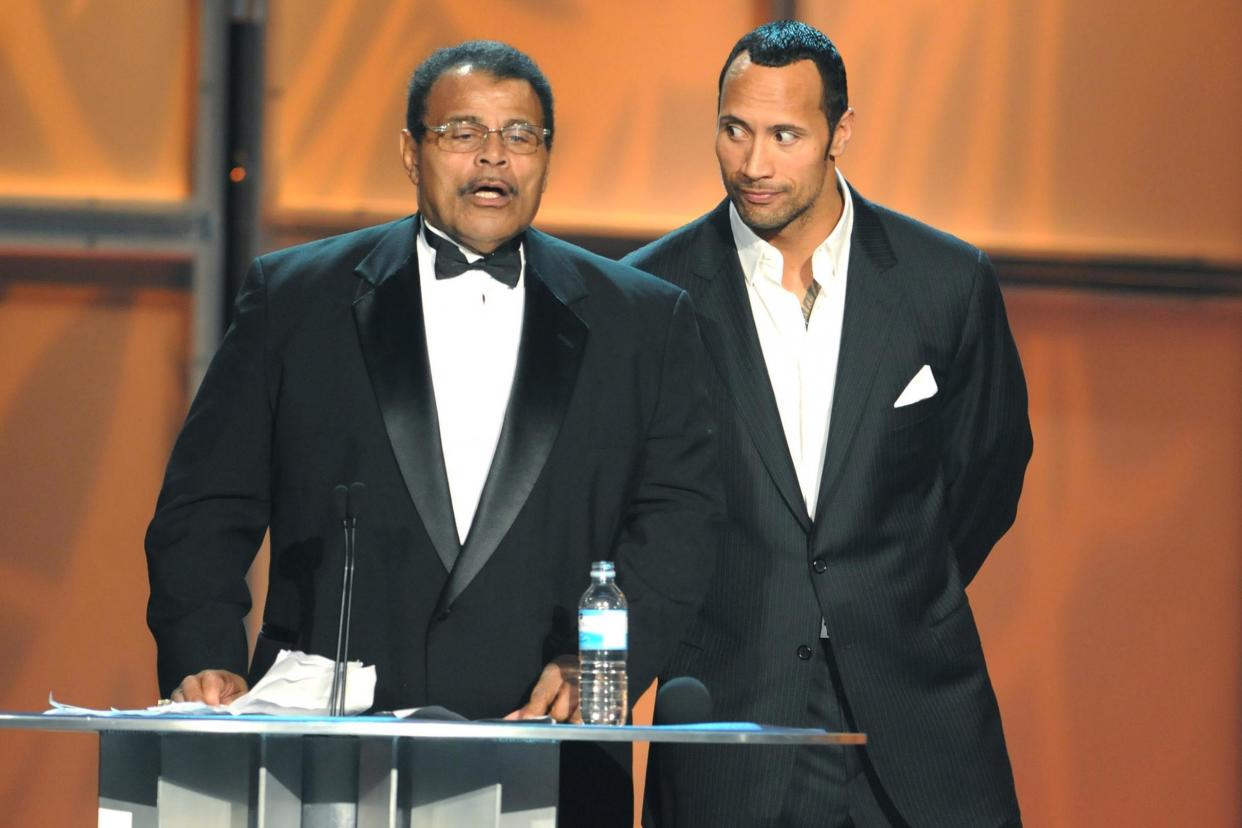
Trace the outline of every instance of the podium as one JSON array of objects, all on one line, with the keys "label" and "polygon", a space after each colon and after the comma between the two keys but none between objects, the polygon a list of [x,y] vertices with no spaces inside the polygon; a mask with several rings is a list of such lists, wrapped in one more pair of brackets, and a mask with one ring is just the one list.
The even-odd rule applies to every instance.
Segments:
[{"label": "podium", "polygon": [[99,828],[134,828],[216,826],[266,828],[348,826],[398,828],[433,826],[502,826],[506,828],[555,828],[560,744],[566,742],[668,742],[688,744],[754,745],[865,744],[863,734],[732,724],[647,727],[622,727],[510,722],[451,722],[397,719],[389,717],[297,718],[258,716],[41,715],[0,713],[0,727],[99,734]]}]

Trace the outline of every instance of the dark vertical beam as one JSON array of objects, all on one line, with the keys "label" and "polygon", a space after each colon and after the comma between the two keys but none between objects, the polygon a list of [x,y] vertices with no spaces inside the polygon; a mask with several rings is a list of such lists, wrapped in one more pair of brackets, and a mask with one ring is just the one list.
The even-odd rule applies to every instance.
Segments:
[{"label": "dark vertical beam", "polygon": [[192,282],[194,301],[193,318],[192,359],[187,378],[188,392],[194,394],[219,343],[223,328],[223,297],[225,290],[225,181],[226,137],[222,126],[227,120],[228,68],[228,18],[225,0],[201,0],[198,5],[198,77],[194,124],[194,143],[192,159],[192,195],[188,206],[196,227],[189,239],[193,262]]},{"label": "dark vertical beam", "polygon": [[788,19],[795,19],[797,16],[797,0],[769,0],[768,5],[770,8],[769,19],[773,20]]},{"label": "dark vertical beam", "polygon": [[224,173],[226,180],[224,311],[226,323],[231,317],[233,300],[260,245],[260,227],[267,6],[266,0],[231,0],[229,30],[227,148]]}]

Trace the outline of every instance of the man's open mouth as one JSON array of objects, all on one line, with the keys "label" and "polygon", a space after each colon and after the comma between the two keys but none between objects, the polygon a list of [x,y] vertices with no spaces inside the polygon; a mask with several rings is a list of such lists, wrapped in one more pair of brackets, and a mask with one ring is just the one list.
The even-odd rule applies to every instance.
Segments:
[{"label": "man's open mouth", "polygon": [[516,188],[505,181],[488,179],[469,182],[463,189],[462,194],[473,197],[478,200],[483,201],[501,200],[511,198],[516,195]]}]

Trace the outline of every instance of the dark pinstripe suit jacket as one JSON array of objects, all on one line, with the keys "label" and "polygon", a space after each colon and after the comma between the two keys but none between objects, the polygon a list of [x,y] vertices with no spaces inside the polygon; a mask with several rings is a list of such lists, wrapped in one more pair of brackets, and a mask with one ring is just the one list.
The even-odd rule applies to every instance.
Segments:
[{"label": "dark pinstripe suit jacket", "polygon": [[[817,726],[806,718],[811,664],[797,655],[800,644],[814,646],[826,618],[852,725],[868,734],[867,755],[901,816],[914,826],[996,826],[1017,818],[1018,808],[1001,723],[965,587],[1013,520],[1031,447],[1025,383],[992,266],[984,254],[961,241],[864,200],[857,193],[838,374],[816,520],[809,519],[780,423],[729,226],[727,204],[629,256],[625,261],[687,289],[694,301],[704,342],[715,367],[708,385],[718,429],[729,522],[707,600],[665,674],[698,676],[713,692],[715,718],[795,726]],[[794,751],[781,748],[653,748],[651,773],[662,796],[660,825],[750,825],[777,815],[791,778]],[[939,392],[924,401],[894,409],[896,398],[924,364],[931,367]]]}]

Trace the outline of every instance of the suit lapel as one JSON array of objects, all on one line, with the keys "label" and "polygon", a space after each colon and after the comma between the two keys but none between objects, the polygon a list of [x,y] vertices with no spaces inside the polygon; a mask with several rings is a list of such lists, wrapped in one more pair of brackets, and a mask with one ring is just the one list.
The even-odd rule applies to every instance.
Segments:
[{"label": "suit lapel", "polygon": [[526,235],[525,309],[517,363],[512,390],[498,444],[467,539],[441,595],[437,612],[447,609],[460,596],[492,556],[518,516],[542,472],[568,408],[588,334],[588,327],[569,306],[587,294],[576,267],[556,250],[555,242],[537,231],[529,230]]},{"label": "suit lapel", "polygon": [[427,352],[415,244],[416,220],[408,219],[397,222],[356,270],[363,279],[353,310],[362,352],[394,455],[406,486],[440,560],[448,571],[452,570],[460,552],[444,463],[433,387]]},{"label": "suit lapel", "polygon": [[705,235],[692,266],[707,283],[693,297],[702,322],[701,329],[705,347],[715,360],[720,374],[734,401],[743,424],[774,484],[805,531],[810,532],[811,523],[799,485],[765,362],[731,231],[726,200],[709,215],[703,229]]},{"label": "suit lapel", "polygon": [[884,278],[884,273],[896,263],[896,256],[875,210],[868,202],[851,189],[854,207],[854,221],[847,277],[847,288],[838,365],[829,431],[816,511],[818,525],[823,524],[827,518],[831,490],[841,473],[855,435],[889,335],[897,293],[893,280]]}]

